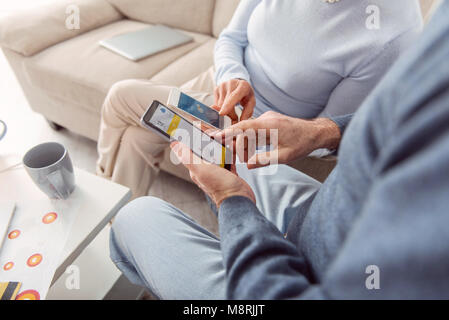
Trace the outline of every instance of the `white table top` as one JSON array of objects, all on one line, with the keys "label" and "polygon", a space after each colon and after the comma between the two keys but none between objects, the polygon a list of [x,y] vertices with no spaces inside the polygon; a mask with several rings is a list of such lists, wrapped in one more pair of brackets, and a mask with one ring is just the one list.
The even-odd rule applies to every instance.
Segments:
[{"label": "white table top", "polygon": [[[131,193],[130,189],[102,178],[98,177],[83,170],[75,168],[75,178],[76,188],[73,194],[80,202],[79,212],[73,224],[73,226],[61,258],[61,263],[56,271],[53,279],[53,283],[63,274],[66,269],[80,254],[115,215],[121,207],[127,203],[131,197]],[[39,190],[29,177],[23,167],[8,171],[0,174],[0,201],[5,200],[13,200],[17,203],[24,201],[39,200],[46,196],[43,192]]]}]

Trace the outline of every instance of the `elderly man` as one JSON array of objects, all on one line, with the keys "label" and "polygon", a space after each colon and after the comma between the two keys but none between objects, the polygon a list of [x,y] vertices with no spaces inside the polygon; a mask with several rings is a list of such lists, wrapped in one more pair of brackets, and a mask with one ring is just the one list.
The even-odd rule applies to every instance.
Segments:
[{"label": "elderly man", "polygon": [[[445,1],[416,47],[397,63],[365,102],[347,127],[351,115],[330,119],[300,120],[271,112],[255,120],[243,121],[222,134],[233,134],[240,129],[279,129],[278,155],[281,163],[307,154],[317,148],[339,149],[338,165],[323,185],[285,165],[279,165],[276,175],[250,174],[243,167],[237,170],[244,178],[211,164],[191,164],[192,154],[181,144],[173,144],[172,148],[189,170],[194,181],[208,194],[218,209],[220,234],[218,238],[197,224],[188,216],[164,201],[149,197],[137,199],[124,208],[116,218],[111,236],[111,258],[129,279],[148,288],[159,298],[179,299],[296,299],[449,298],[449,82],[449,2]],[[269,158],[273,154],[258,154],[259,160]],[[268,168],[257,168],[255,172],[263,173]]]}]

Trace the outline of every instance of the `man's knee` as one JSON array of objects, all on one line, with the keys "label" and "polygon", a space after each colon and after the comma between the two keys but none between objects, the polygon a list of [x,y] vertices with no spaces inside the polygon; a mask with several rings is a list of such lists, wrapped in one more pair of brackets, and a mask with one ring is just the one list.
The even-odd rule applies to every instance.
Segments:
[{"label": "man's knee", "polygon": [[[141,197],[132,201],[122,208],[116,216],[112,226],[113,232],[121,239],[126,239],[126,235],[135,233],[135,231],[141,228],[152,229],[158,229],[163,227],[158,225],[165,220],[161,217],[165,214],[164,212],[169,205],[167,202],[155,197]],[[146,231],[151,232],[151,229]]]}]

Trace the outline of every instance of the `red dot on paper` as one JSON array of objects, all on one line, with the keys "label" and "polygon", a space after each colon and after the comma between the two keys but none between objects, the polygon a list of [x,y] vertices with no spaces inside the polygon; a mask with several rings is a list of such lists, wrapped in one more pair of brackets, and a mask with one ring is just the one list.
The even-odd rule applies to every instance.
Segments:
[{"label": "red dot on paper", "polygon": [[40,295],[38,291],[34,290],[28,290],[21,292],[18,296],[17,294],[16,300],[40,300]]},{"label": "red dot on paper", "polygon": [[54,212],[50,212],[50,213],[45,214],[42,219],[42,222],[45,224],[49,224],[53,222],[57,219],[58,214]]},{"label": "red dot on paper", "polygon": [[19,237],[20,233],[21,233],[19,229],[18,231],[17,229],[12,231],[8,234],[8,238],[10,239],[14,239],[18,237]]},{"label": "red dot on paper", "polygon": [[40,254],[33,254],[33,255],[29,257],[27,261],[27,265],[30,267],[34,267],[40,264],[43,259],[42,255]]},{"label": "red dot on paper", "polygon": [[11,262],[7,262],[3,267],[4,270],[7,271],[13,268],[14,266],[14,262],[10,261]]}]

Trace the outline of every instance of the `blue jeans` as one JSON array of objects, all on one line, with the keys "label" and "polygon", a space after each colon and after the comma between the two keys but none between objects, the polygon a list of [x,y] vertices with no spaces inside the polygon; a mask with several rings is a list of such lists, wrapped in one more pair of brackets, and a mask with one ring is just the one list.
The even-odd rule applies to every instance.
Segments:
[{"label": "blue jeans", "polygon": [[[119,212],[113,224],[110,241],[111,259],[127,278],[132,282],[147,288],[160,299],[224,299],[226,295],[226,276],[220,249],[220,239],[197,223],[185,213],[168,203],[155,197],[144,197],[132,201]],[[238,173],[251,187],[255,193],[258,208],[281,232],[285,233],[293,214],[297,212],[301,206],[313,197],[321,184],[310,177],[286,165],[273,166],[249,171],[245,166],[240,164],[237,168]],[[278,172],[269,174],[274,168]]]}]

